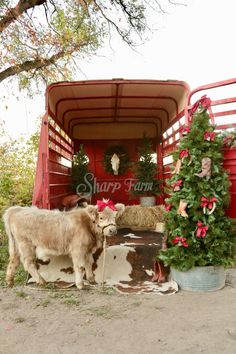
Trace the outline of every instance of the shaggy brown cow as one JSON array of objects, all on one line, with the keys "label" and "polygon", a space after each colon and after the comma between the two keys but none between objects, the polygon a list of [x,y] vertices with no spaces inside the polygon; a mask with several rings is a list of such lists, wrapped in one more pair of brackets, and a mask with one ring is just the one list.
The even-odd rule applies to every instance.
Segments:
[{"label": "shaggy brown cow", "polygon": [[125,206],[122,204],[117,204],[111,208],[107,203],[102,207],[90,205],[82,209],[76,209],[69,211],[47,210],[39,209],[35,207],[21,207],[17,206],[11,207],[6,211],[3,217],[7,234],[9,239],[9,262],[7,270],[6,279],[8,286],[12,286],[14,282],[14,276],[21,261],[26,271],[28,271],[38,284],[42,284],[46,282],[39,273],[36,266],[36,257],[45,261],[49,255],[69,255],[72,259],[75,276],[75,281],[77,288],[82,289],[83,283],[84,271],[88,281],[93,281],[94,277],[92,269],[93,259],[93,255],[97,249],[102,246],[103,236],[111,236],[117,233],[117,229],[115,219],[124,212]]}]

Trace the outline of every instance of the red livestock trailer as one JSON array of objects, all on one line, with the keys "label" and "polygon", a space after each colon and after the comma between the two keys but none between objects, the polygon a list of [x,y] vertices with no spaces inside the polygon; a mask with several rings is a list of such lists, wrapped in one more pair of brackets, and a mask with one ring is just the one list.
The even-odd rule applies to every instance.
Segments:
[{"label": "red livestock trailer", "polygon": [[[117,182],[121,187],[116,190],[93,190],[92,202],[101,197],[107,197],[112,198],[114,202],[122,202],[126,204],[134,204],[138,201],[133,199],[127,189],[127,180],[132,180],[133,176],[132,170],[128,170],[122,175],[113,175],[104,170],[104,154],[110,146],[121,146],[128,152],[130,161],[135,162],[138,158],[137,149],[144,134],[152,139],[156,151],[159,168],[157,178],[166,179],[169,175],[171,160],[170,155],[179,141],[181,126],[186,123],[187,111],[200,96],[206,94],[212,99],[212,109],[211,113],[212,123],[217,125],[219,129],[236,129],[236,97],[233,90],[236,86],[236,78],[203,86],[191,92],[189,86],[186,82],[174,80],[127,80],[121,79],[69,82],[60,82],[52,84],[46,90],[46,112],[43,118],[41,132],[36,175],[33,198],[33,204],[41,208],[61,208],[63,198],[72,193],[71,186],[71,172],[73,155],[78,151],[80,144],[82,144],[89,159],[89,168],[98,186],[105,182],[111,182],[111,187]],[[224,152],[225,156],[224,165],[229,171],[231,182],[231,203],[228,213],[231,217],[236,218],[236,148],[227,148]]]}]

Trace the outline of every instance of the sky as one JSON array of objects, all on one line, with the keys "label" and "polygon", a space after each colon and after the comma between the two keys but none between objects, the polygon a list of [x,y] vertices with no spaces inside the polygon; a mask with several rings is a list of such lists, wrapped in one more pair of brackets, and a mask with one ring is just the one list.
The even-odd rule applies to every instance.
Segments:
[{"label": "sky", "polygon": [[[207,83],[215,82],[236,77],[236,48],[235,44],[236,24],[235,18],[236,8],[236,0],[182,0],[189,6],[174,6],[168,9],[168,13],[164,15],[150,14],[151,21],[157,29],[148,41],[134,51],[117,38],[112,43],[112,49],[108,46],[102,49],[93,57],[89,61],[85,60],[79,64],[80,70],[74,75],[74,80],[123,78],[128,79],[154,79],[161,80],[172,79],[186,81],[192,89]],[[17,137],[21,134],[30,135],[35,129],[35,122],[37,117],[44,113],[45,101],[43,88],[41,94],[32,100],[28,99],[26,93],[20,93],[13,89],[10,93],[3,82],[0,86],[0,119],[4,120],[9,133],[12,137]]]}]

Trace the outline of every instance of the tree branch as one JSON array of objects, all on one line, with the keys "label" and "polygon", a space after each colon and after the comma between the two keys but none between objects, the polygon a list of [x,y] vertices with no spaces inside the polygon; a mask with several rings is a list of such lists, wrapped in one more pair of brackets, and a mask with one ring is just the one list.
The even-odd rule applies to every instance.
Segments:
[{"label": "tree branch", "polygon": [[46,3],[47,0],[20,0],[17,5],[13,8],[9,8],[3,18],[1,19],[0,24],[0,33],[2,32],[13,22],[25,12],[30,9],[36,6],[39,6],[45,3]]},{"label": "tree branch", "polygon": [[13,66],[6,69],[4,71],[0,72],[0,82],[9,77],[14,75],[19,74],[24,71],[29,71],[35,69],[40,69],[48,66],[55,63],[57,60],[67,55],[68,55],[72,54],[75,50],[74,48],[69,51],[61,51],[53,55],[49,58],[45,59],[43,58],[39,58],[34,60],[28,61],[26,61],[18,65]]}]

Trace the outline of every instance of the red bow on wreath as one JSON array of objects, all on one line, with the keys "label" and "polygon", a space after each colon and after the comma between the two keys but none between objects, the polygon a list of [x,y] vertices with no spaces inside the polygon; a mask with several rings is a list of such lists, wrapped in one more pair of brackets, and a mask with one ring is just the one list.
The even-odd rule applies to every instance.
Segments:
[{"label": "red bow on wreath", "polygon": [[203,96],[198,100],[195,103],[192,107],[189,112],[190,116],[192,116],[194,114],[200,104],[205,110],[211,105],[211,99],[209,98],[205,95]]},{"label": "red bow on wreath", "polygon": [[197,230],[196,237],[200,237],[204,238],[206,236],[206,232],[209,228],[209,226],[204,226],[202,222],[200,221],[198,221],[197,226]]},{"label": "red bow on wreath", "polygon": [[217,133],[213,132],[206,131],[204,134],[204,140],[213,141],[214,141],[214,139],[216,134]]},{"label": "red bow on wreath", "polygon": [[214,211],[216,207],[216,203],[217,201],[216,197],[211,197],[213,198],[207,199],[207,198],[203,196],[202,198],[201,196],[201,206],[203,209],[204,214],[206,214],[206,209],[210,210],[211,211],[207,213],[209,214],[212,214]]},{"label": "red bow on wreath", "polygon": [[104,207],[109,207],[111,210],[116,211],[116,209],[114,203],[110,200],[102,199],[104,200],[97,200],[97,205],[99,213],[100,212],[104,210],[106,208]]},{"label": "red bow on wreath", "polygon": [[188,245],[186,241],[186,238],[177,236],[176,235],[175,239],[172,240],[173,245],[174,244],[178,244],[179,246],[188,247]]}]

